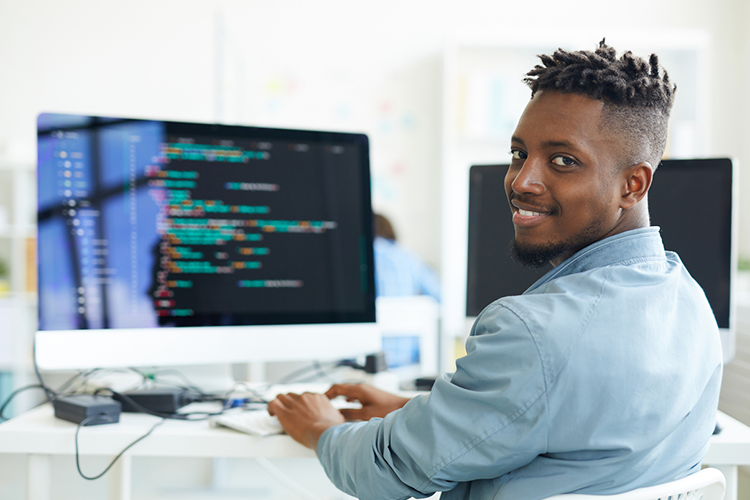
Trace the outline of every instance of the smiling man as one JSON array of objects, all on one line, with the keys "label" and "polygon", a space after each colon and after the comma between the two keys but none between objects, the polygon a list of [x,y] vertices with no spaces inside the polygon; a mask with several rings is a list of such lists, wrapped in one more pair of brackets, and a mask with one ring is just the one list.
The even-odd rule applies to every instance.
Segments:
[{"label": "smiling man", "polygon": [[543,90],[536,93],[523,114],[512,139],[512,159],[506,178],[506,191],[511,207],[516,235],[513,244],[514,257],[528,265],[542,266],[549,262],[556,265],[583,248],[606,237],[632,229],[649,226],[646,203],[641,203],[650,184],[653,168],[660,161],[639,154],[640,161],[634,162],[620,156],[618,131],[601,125],[602,115],[607,113],[604,102],[582,95]]},{"label": "smiling man", "polygon": [[[342,490],[361,499],[392,499],[424,496],[444,490],[443,498],[537,500],[559,493],[612,494],[678,479],[699,470],[714,426],[722,371],[718,329],[706,297],[674,253],[665,251],[657,228],[649,227],[647,192],[665,146],[674,88],[653,54],[648,62],[627,53],[620,57],[602,42],[596,52],[559,50],[526,75],[533,94],[511,139],[512,161],[504,181],[515,228],[513,252],[518,260],[537,267],[550,261],[555,267],[521,296],[501,298],[481,312],[466,343],[467,355],[457,361],[457,372],[439,378],[430,394],[407,400],[363,386],[334,385],[326,395],[282,395],[268,405],[292,438],[316,450],[329,478]],[[327,399],[341,395],[361,401],[363,410],[340,413],[332,408]]]}]

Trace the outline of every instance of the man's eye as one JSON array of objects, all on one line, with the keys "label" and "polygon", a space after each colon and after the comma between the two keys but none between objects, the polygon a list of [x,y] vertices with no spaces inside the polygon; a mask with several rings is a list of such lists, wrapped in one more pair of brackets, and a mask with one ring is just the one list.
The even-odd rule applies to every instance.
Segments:
[{"label": "man's eye", "polygon": [[525,152],[518,150],[514,149],[509,152],[514,160],[521,160],[526,159],[526,153],[523,153]]},{"label": "man's eye", "polygon": [[573,159],[563,156],[557,156],[552,159],[552,163],[553,163],[560,166],[572,166],[576,164],[576,163]]}]

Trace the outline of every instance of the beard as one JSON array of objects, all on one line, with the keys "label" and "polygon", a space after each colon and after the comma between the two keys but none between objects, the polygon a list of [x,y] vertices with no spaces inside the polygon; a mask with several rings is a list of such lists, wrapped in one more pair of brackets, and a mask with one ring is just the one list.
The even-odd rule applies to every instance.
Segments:
[{"label": "beard", "polygon": [[512,258],[526,267],[541,268],[553,260],[563,257],[560,261],[568,258],[577,252],[602,238],[601,235],[604,219],[596,219],[590,226],[580,233],[567,240],[557,243],[550,241],[545,244],[531,245],[527,245],[519,244],[515,237],[510,241],[510,249]]},{"label": "beard", "polygon": [[545,245],[530,245],[524,246],[520,245],[514,237],[510,243],[510,247],[511,255],[514,260],[527,267],[536,268],[540,268],[545,266],[552,260],[563,255],[569,250],[569,246],[565,243],[561,243],[555,244],[549,243]]}]

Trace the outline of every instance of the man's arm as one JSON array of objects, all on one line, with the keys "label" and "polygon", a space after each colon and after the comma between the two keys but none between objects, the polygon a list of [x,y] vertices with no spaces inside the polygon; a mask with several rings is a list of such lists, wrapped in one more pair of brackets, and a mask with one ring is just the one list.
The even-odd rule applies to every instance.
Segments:
[{"label": "man's arm", "polygon": [[[347,420],[369,420],[375,417],[383,417],[389,413],[404,406],[410,400],[363,384],[335,384],[324,395],[309,393],[299,395],[292,393],[280,395],[268,404],[268,410],[271,415],[276,415],[287,434],[305,446],[317,450],[318,440],[324,431]],[[328,400],[343,395],[350,402],[358,401],[362,404],[362,409],[347,409],[335,410]]]},{"label": "man's arm", "polygon": [[325,393],[328,398],[332,399],[339,396],[343,396],[350,402],[358,401],[362,405],[362,409],[344,409],[340,410],[343,416],[348,420],[359,420],[366,421],[377,417],[382,418],[393,411],[401,408],[411,399],[386,392],[365,384],[335,384]]},{"label": "man's arm", "polygon": [[322,432],[316,433],[319,460],[331,481],[341,490],[362,500],[395,499],[428,496],[437,491],[453,490],[446,498],[467,496],[469,490],[481,491],[480,496],[488,497],[497,489],[492,480],[529,463],[546,450],[548,433],[544,372],[536,343],[523,320],[504,305],[498,304],[485,310],[479,318],[467,343],[467,356],[458,361],[455,375],[439,377],[430,393],[415,397],[399,411],[392,411],[384,417],[363,422],[332,425]]},{"label": "man's arm", "polygon": [[268,404],[268,410],[271,415],[276,415],[285,431],[296,441],[309,448],[316,450],[320,436],[329,428],[345,422],[344,416],[330,404],[329,400],[325,395],[312,393],[305,393],[301,395],[290,393],[280,395]]}]

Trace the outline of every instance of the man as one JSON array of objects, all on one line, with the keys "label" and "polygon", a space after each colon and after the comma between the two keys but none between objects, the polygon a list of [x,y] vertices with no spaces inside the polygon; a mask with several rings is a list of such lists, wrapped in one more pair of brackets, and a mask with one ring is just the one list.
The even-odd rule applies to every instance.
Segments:
[{"label": "man", "polygon": [[[511,140],[512,161],[504,182],[516,231],[512,249],[518,259],[534,266],[550,262],[556,267],[520,296],[502,298],[486,308],[477,319],[467,343],[467,356],[458,360],[456,373],[439,378],[430,394],[404,400],[361,386],[335,386],[325,395],[282,395],[268,406],[293,438],[315,449],[329,477],[339,488],[362,499],[422,497],[443,490],[443,498],[538,500],[558,493],[612,494],[678,479],[699,470],[714,424],[722,371],[717,325],[704,295],[674,253],[664,251],[658,229],[649,227],[647,192],[666,143],[667,121],[675,90],[653,54],[649,63],[626,52],[620,59],[603,41],[595,53],[556,51],[526,76],[533,93]],[[363,403],[360,412],[343,414],[332,409],[326,399],[340,394]],[[345,416],[366,421],[344,424]]]},{"label": "man", "polygon": [[374,237],[373,250],[374,248],[375,284],[376,296],[398,296],[429,295],[439,302],[441,297],[439,280],[433,269],[416,255],[398,243],[395,232],[390,222],[385,216],[378,214],[373,214]]}]

